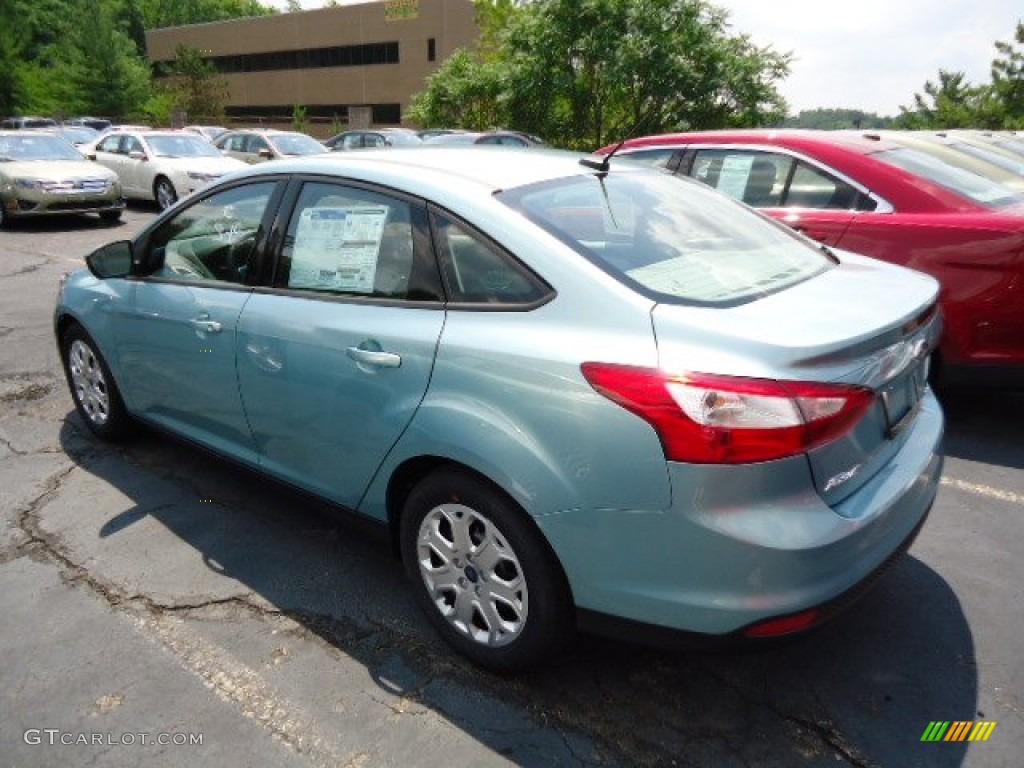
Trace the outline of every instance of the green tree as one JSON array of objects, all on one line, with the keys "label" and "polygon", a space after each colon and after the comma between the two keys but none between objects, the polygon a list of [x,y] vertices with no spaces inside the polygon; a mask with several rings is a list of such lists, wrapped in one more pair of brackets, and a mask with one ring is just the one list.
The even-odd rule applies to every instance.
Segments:
[{"label": "green tree", "polygon": [[292,117],[293,130],[304,133],[308,131],[309,124],[307,116],[308,111],[306,107],[298,104],[293,104]]},{"label": "green tree", "polygon": [[895,128],[916,129],[965,128],[976,127],[984,104],[989,96],[987,86],[974,86],[967,82],[964,72],[953,72],[940,69],[937,81],[926,81],[922,93],[914,94],[914,107],[900,106],[900,114],[893,123]]},{"label": "green tree", "polygon": [[256,0],[137,0],[137,5],[146,29],[185,25],[253,16],[268,15],[276,13],[275,9]]},{"label": "green tree", "polygon": [[9,115],[16,111],[22,100],[21,66],[25,45],[25,37],[21,28],[17,23],[14,6],[0,0],[0,115]]},{"label": "green tree", "polygon": [[789,55],[753,45],[747,36],[729,34],[728,13],[702,0],[541,0],[526,3],[510,0],[481,0],[477,8],[482,40],[477,50],[453,55],[429,78],[426,89],[414,98],[409,117],[424,125],[457,125],[480,128],[502,125],[541,134],[554,144],[584,148],[597,147],[642,126],[643,132],[755,124],[783,118],[786,107],[775,86],[788,73]]},{"label": "green tree", "polygon": [[70,88],[64,100],[72,110],[114,117],[124,117],[140,111],[149,94],[151,86],[151,74],[148,66],[139,56],[134,42],[118,23],[114,3],[103,1],[93,4],[89,13],[81,15],[70,38],[63,68],[67,76],[65,81]]},{"label": "green tree", "polygon": [[1024,128],[1024,23],[1018,22],[1015,31],[1014,39],[1010,42],[998,41],[994,44],[999,55],[992,63],[991,70],[993,97],[998,103],[1003,118],[1001,127],[1010,128]]},{"label": "green tree", "polygon": [[[181,45],[176,50],[176,56],[170,67],[170,73],[161,83],[162,90],[171,96],[170,103],[172,109],[186,110],[189,121],[217,123],[222,122],[225,114],[225,107],[229,94],[226,80],[219,75],[215,65],[204,59],[199,50]],[[164,106],[160,101],[150,104],[154,111]]]},{"label": "green tree", "polygon": [[781,125],[790,128],[817,129],[826,130],[849,129],[882,129],[887,128],[891,125],[893,118],[880,116],[876,113],[846,108],[820,108],[808,110],[802,110],[797,116],[788,118]]}]

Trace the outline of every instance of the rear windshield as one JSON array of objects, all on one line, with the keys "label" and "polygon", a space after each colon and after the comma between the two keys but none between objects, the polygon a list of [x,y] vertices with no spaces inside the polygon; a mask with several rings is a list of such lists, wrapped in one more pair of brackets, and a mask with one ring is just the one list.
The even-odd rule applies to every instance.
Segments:
[{"label": "rear windshield", "polygon": [[498,197],[627,284],[660,301],[721,306],[738,304],[764,296],[808,279],[835,266],[823,253],[782,226],[702,185],[657,171],[582,175],[500,192]]},{"label": "rear windshield", "polygon": [[951,165],[936,157],[911,148],[898,148],[875,153],[872,157],[896,166],[935,183],[983,206],[997,208],[1024,202],[1024,195],[1012,189],[973,172]]}]

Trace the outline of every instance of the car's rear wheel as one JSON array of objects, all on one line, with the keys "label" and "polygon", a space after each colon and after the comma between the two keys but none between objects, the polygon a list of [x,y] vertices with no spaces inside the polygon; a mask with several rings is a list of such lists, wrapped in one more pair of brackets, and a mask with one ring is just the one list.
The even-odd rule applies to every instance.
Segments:
[{"label": "car's rear wheel", "polygon": [[67,379],[77,410],[89,429],[99,437],[112,440],[125,436],[130,430],[132,422],[108,367],[92,338],[77,324],[71,326],[62,337],[62,359]]},{"label": "car's rear wheel", "polygon": [[174,204],[177,200],[177,193],[171,181],[165,177],[161,176],[154,181],[154,197],[160,209],[165,210]]},{"label": "car's rear wheel", "polygon": [[473,473],[459,469],[443,469],[428,476],[415,487],[405,503],[400,530],[402,556],[408,575],[414,583],[418,602],[442,637],[455,649],[483,667],[502,672],[526,669],[551,657],[571,636],[574,627],[572,602],[566,579],[553,552],[526,514],[512,499]]}]

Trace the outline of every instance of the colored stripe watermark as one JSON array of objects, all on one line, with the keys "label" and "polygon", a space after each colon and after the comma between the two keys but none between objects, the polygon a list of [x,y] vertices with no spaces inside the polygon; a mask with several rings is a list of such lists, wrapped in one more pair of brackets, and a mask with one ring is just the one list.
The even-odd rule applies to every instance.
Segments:
[{"label": "colored stripe watermark", "polygon": [[944,742],[988,741],[998,721],[930,721],[920,740],[931,742],[946,741]]}]

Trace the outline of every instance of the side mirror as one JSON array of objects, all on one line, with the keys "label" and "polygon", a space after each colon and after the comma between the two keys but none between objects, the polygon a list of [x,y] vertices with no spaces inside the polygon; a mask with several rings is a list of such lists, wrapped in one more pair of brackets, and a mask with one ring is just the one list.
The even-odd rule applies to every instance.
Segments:
[{"label": "side mirror", "polygon": [[90,151],[84,153],[86,158],[91,161],[95,162],[97,160],[97,156],[96,151]]},{"label": "side mirror", "polygon": [[144,152],[140,150],[134,150],[129,153],[129,158],[134,159],[132,160],[146,161],[147,158]]},{"label": "side mirror", "polygon": [[85,258],[86,263],[91,273],[98,278],[102,279],[126,277],[131,271],[133,254],[131,241],[124,240],[110,243],[100,248]]},{"label": "side mirror", "polygon": [[269,159],[273,158],[273,152],[268,148],[259,149],[258,156],[262,158]]}]

